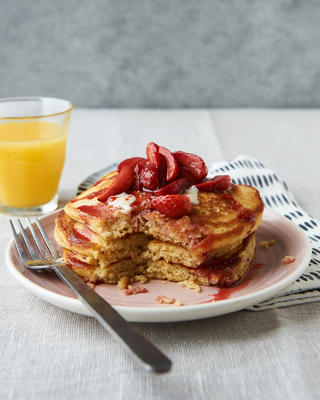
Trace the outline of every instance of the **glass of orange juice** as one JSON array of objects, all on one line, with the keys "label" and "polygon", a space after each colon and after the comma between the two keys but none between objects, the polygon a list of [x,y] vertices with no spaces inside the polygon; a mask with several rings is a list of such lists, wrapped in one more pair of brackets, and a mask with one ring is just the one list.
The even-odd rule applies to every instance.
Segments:
[{"label": "glass of orange juice", "polygon": [[60,99],[40,97],[20,97],[18,98],[6,98],[0,99],[0,212],[13,215],[30,215],[50,212],[57,208],[58,198],[58,187],[65,160],[66,143],[71,113],[73,106],[69,101]]}]

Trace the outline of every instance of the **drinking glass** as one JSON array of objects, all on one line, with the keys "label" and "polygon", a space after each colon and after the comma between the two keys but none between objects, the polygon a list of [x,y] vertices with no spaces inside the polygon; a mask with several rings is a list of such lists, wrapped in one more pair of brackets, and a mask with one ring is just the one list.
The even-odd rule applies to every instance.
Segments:
[{"label": "drinking glass", "polygon": [[73,106],[71,102],[61,99],[41,97],[21,97],[17,98],[0,98],[0,212],[12,215],[31,215],[50,212],[57,208],[58,200],[58,187],[65,160],[66,144],[71,113]]}]

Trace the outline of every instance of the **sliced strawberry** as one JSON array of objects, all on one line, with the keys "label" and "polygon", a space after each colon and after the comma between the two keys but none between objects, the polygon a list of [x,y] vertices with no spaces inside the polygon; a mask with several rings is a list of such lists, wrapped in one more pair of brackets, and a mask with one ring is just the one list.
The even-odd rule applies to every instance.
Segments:
[{"label": "sliced strawberry", "polygon": [[175,158],[180,166],[187,167],[188,167],[194,176],[201,180],[203,180],[207,175],[207,168],[205,163],[202,158],[194,154],[181,151],[178,151],[173,153]]},{"label": "sliced strawberry", "polygon": [[111,196],[119,194],[126,191],[131,188],[135,181],[135,174],[133,170],[128,166],[124,165],[119,173],[116,177],[113,183],[109,187],[104,190],[98,198],[99,202],[106,202],[107,199]]},{"label": "sliced strawberry", "polygon": [[199,179],[193,175],[189,168],[180,166],[179,169],[179,178],[183,177],[188,179],[191,185],[194,185],[199,183],[202,182],[202,179]]},{"label": "sliced strawberry", "polygon": [[155,154],[159,153],[159,146],[153,142],[149,142],[146,148],[146,154],[151,164],[157,167],[157,162]]},{"label": "sliced strawberry", "polygon": [[166,181],[166,161],[163,155],[159,153],[159,146],[153,142],[151,142],[147,145],[146,152],[149,161],[151,165],[155,167],[158,173],[158,177],[159,185],[160,187],[164,186],[167,182]]},{"label": "sliced strawberry", "polygon": [[192,206],[190,198],[184,195],[167,195],[165,196],[154,197],[151,202],[152,207],[161,213],[171,218],[175,218],[180,217],[187,215],[191,213]]},{"label": "sliced strawberry", "polygon": [[158,176],[158,172],[154,166],[147,162],[143,168],[141,172],[140,178],[143,186],[148,189],[153,190],[157,188],[159,183]]},{"label": "sliced strawberry", "polygon": [[125,165],[133,169],[138,162],[146,159],[142,158],[143,157],[132,157],[134,158],[129,158],[122,161],[118,166],[118,171],[120,172],[123,166],[125,166]]},{"label": "sliced strawberry", "polygon": [[154,191],[152,194],[156,196],[161,196],[173,194],[178,194],[184,192],[187,188],[191,186],[189,180],[186,178],[181,178],[172,182],[165,186]]},{"label": "sliced strawberry", "polygon": [[135,190],[142,191],[143,187],[141,180],[141,174],[144,167],[147,162],[147,159],[142,159],[144,160],[139,161],[134,168],[135,176]]},{"label": "sliced strawberry", "polygon": [[159,187],[162,187],[166,185],[167,183],[166,177],[167,175],[167,170],[165,157],[162,154],[158,153],[157,153],[156,158],[156,168],[158,172]]},{"label": "sliced strawberry", "polygon": [[219,175],[221,176],[217,176],[212,179],[196,185],[199,191],[206,192],[220,192],[226,190],[230,187],[231,181],[231,179],[229,175]]},{"label": "sliced strawberry", "polygon": [[171,151],[166,148],[160,145],[159,149],[159,153],[163,155],[165,158],[167,170],[166,180],[169,182],[175,179],[178,175],[179,171],[179,167],[177,162]]}]

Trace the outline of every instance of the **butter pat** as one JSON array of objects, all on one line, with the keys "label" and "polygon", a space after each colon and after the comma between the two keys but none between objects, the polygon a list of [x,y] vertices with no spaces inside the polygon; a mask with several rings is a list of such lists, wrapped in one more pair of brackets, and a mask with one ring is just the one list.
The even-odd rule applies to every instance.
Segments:
[{"label": "butter pat", "polygon": [[191,186],[190,188],[185,191],[184,195],[185,195],[190,198],[192,204],[197,205],[199,204],[198,193],[199,191],[197,187],[195,186]]},{"label": "butter pat", "polygon": [[108,201],[108,205],[118,209],[120,211],[125,214],[129,214],[131,212],[132,208],[131,204],[135,202],[137,198],[133,195],[128,194],[124,192],[114,196],[109,197]]}]

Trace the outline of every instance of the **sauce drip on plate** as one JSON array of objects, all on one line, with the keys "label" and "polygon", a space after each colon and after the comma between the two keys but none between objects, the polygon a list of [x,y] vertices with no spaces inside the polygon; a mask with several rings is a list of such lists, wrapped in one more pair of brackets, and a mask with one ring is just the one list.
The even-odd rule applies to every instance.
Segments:
[{"label": "sauce drip on plate", "polygon": [[201,302],[202,304],[205,303],[209,303],[217,301],[225,300],[230,298],[232,294],[233,294],[248,286],[252,279],[254,275],[254,272],[261,269],[264,265],[265,264],[254,262],[247,273],[244,277],[240,282],[235,284],[235,286],[227,288],[219,288],[217,293],[213,294],[211,294],[212,298],[206,301]]}]

